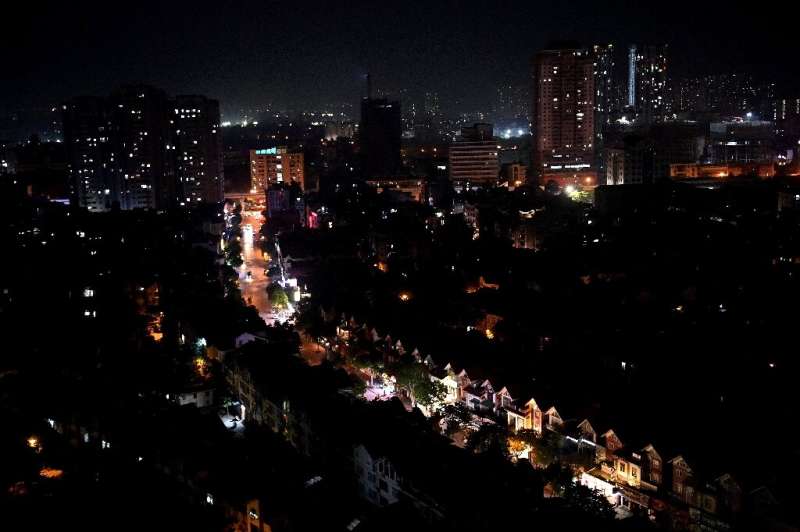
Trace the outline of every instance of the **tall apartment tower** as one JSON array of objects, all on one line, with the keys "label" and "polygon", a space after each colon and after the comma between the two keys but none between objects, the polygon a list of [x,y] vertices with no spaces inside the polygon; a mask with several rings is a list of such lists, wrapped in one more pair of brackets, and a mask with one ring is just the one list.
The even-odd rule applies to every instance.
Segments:
[{"label": "tall apartment tower", "polygon": [[646,123],[661,121],[667,116],[669,105],[667,87],[667,45],[649,45],[643,46],[631,45],[628,54],[628,105],[634,108],[640,121]]},{"label": "tall apartment tower", "polygon": [[221,139],[218,102],[199,96],[180,96],[171,100],[163,91],[148,86],[136,85],[119,88],[108,98],[81,97],[72,99],[62,106],[66,146],[68,151],[72,196],[78,205],[93,211],[105,211],[117,206],[122,209],[158,209],[192,203],[221,201],[223,184]]},{"label": "tall apartment tower", "polygon": [[497,141],[493,137],[493,124],[477,123],[470,127],[462,127],[461,134],[449,148],[449,164],[450,178],[456,188],[463,188],[468,185],[481,187],[492,186],[497,182],[499,170]]},{"label": "tall apartment tower", "polygon": [[614,44],[594,45],[592,51],[595,90],[594,94],[595,106],[594,124],[595,134],[595,152],[596,156],[595,165],[599,176],[604,175],[605,167],[605,162],[602,154],[605,142],[605,138],[608,127],[611,123],[613,117],[612,113],[617,110],[614,76]]},{"label": "tall apartment tower", "polygon": [[367,98],[362,99],[359,135],[363,175],[367,178],[390,177],[398,175],[401,168],[401,139],[402,131],[401,108],[399,102],[381,98]]},{"label": "tall apartment tower", "polygon": [[611,119],[611,114],[615,109],[614,72],[615,63],[614,58],[614,47],[612,43],[605,45],[595,45],[592,50],[593,67],[595,91],[595,127],[599,129],[603,125],[610,123]]},{"label": "tall apartment tower", "polygon": [[169,153],[174,156],[176,181],[175,200],[178,204],[189,204],[197,202],[220,202],[223,198],[222,138],[220,128],[219,102],[199,95],[176,96],[173,102],[170,121],[174,140],[168,146]]},{"label": "tall apartment tower", "polygon": [[545,50],[537,53],[534,59],[533,73],[535,157],[534,172],[542,183],[552,180],[562,185],[571,184],[595,186],[597,174],[594,168],[595,102],[595,81],[593,60],[588,50],[575,47]]},{"label": "tall apartment tower", "polygon": [[168,118],[171,107],[166,93],[153,87],[136,85],[123,87],[114,92],[109,100],[111,149],[109,165],[114,179],[119,185],[119,205],[123,210],[139,208],[151,209],[167,206],[170,197],[175,197],[174,162],[167,154],[166,145],[172,141]]},{"label": "tall apartment tower", "polygon": [[109,138],[107,109],[105,100],[97,97],[77,97],[62,105],[64,138],[67,150],[71,198],[74,203],[93,212],[102,212],[110,209],[119,196],[116,184],[112,179],[108,163]]}]

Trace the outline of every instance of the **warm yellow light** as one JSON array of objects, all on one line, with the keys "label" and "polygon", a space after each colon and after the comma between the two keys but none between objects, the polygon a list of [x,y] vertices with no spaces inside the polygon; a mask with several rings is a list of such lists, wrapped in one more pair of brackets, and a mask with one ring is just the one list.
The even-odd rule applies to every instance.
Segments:
[{"label": "warm yellow light", "polygon": [[195,364],[197,372],[201,375],[205,375],[207,368],[207,363],[203,358],[199,357],[195,359]]},{"label": "warm yellow light", "polygon": [[45,467],[40,470],[39,475],[44,478],[54,479],[55,478],[59,478],[63,476],[63,470]]},{"label": "warm yellow light", "polygon": [[494,338],[494,333],[491,329],[487,328],[485,331],[485,336],[490,340]]},{"label": "warm yellow light", "polygon": [[40,444],[38,439],[36,436],[32,436],[27,439],[27,443],[30,448],[38,450],[40,449]]},{"label": "warm yellow light", "polygon": [[406,292],[402,292],[401,294],[400,292],[399,298],[401,301],[406,302],[410,300],[412,298],[411,297],[410,293]]}]

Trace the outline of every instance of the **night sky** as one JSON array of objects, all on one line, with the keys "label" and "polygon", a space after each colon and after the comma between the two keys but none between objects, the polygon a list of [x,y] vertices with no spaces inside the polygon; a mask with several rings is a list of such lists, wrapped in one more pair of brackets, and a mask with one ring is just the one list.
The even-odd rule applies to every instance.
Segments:
[{"label": "night sky", "polygon": [[277,107],[300,109],[341,102],[355,103],[363,90],[365,72],[372,72],[375,86],[392,90],[407,87],[413,96],[428,90],[438,91],[446,110],[489,109],[495,86],[505,83],[526,84],[531,54],[552,39],[577,39],[586,44],[609,40],[622,47],[631,42],[670,42],[674,73],[759,70],[780,81],[792,85],[799,55],[796,46],[782,43],[798,19],[797,10],[775,1],[744,5],[734,2],[513,1],[349,2],[286,1],[148,2],[26,2],[18,14],[6,8],[0,39],[5,76],[0,88],[0,109],[7,110],[29,106],[50,106],[78,93],[102,94],[125,82],[146,82],[173,93],[201,93],[221,99],[223,112],[234,119],[240,108],[274,103]]}]

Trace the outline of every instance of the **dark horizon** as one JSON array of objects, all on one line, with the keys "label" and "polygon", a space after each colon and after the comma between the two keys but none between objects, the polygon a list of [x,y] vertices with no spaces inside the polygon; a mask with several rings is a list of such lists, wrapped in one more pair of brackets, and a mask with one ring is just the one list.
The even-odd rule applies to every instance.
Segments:
[{"label": "dark horizon", "polygon": [[429,4],[387,3],[376,7],[360,1],[334,7],[322,2],[306,2],[302,11],[278,2],[242,2],[230,7],[205,3],[159,5],[145,0],[121,15],[98,1],[76,4],[45,2],[26,5],[0,40],[5,51],[8,78],[0,90],[0,109],[44,108],[80,94],[105,94],[125,83],[146,83],[175,94],[200,93],[220,100],[224,115],[236,119],[240,110],[270,104],[281,109],[315,109],[344,103],[355,104],[365,90],[365,73],[371,72],[374,86],[393,95],[405,88],[414,99],[426,91],[439,92],[444,111],[488,109],[497,86],[529,84],[531,56],[552,40],[579,40],[583,45],[611,42],[622,48],[632,43],[669,43],[672,76],[743,72],[775,80],[783,90],[795,90],[797,83],[784,66],[795,58],[793,49],[781,42],[791,27],[791,17],[780,17],[777,3],[753,13],[738,4],[676,2],[661,10],[621,0],[599,5],[581,0],[564,5],[555,2],[491,4],[449,1]]}]

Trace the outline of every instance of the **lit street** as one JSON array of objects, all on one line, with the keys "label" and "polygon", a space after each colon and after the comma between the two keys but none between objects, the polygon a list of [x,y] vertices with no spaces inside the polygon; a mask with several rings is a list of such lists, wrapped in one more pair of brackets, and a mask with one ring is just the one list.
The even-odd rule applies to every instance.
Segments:
[{"label": "lit street", "polygon": [[[244,263],[240,269],[239,278],[242,296],[247,303],[256,307],[261,317],[269,324],[274,321],[274,317],[271,313],[271,307],[266,289],[270,282],[266,272],[268,265],[257,243],[263,219],[259,211],[243,211],[242,216],[243,247]],[[248,280],[248,271],[251,275]]]}]

